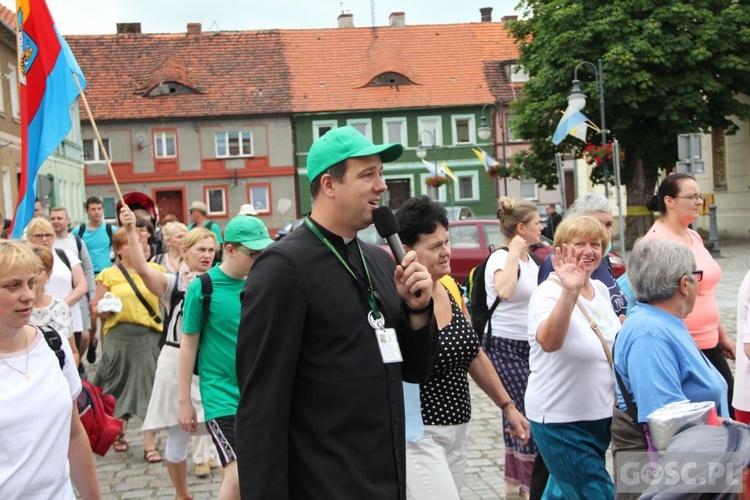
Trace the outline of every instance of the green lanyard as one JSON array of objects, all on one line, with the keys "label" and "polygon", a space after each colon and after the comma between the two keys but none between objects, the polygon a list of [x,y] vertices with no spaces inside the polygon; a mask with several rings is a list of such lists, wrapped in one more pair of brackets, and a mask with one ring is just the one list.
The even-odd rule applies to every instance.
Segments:
[{"label": "green lanyard", "polygon": [[379,312],[368,268],[363,254],[361,248],[357,245],[368,282],[365,286],[336,249],[308,217],[305,217],[305,223],[308,227],[336,257],[355,280],[359,286],[372,311],[374,319],[378,319],[382,316]]}]

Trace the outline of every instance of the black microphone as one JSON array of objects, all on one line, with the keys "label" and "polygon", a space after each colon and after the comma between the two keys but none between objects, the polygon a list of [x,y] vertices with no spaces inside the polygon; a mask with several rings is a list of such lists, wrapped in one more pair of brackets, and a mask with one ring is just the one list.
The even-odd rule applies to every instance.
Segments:
[{"label": "black microphone", "polygon": [[[398,233],[399,229],[398,221],[390,208],[386,206],[381,206],[373,211],[373,221],[377,231],[381,237],[386,239],[398,265],[402,263],[406,253],[403,247],[400,237]],[[419,289],[415,294],[416,298],[421,296],[421,292]]]}]

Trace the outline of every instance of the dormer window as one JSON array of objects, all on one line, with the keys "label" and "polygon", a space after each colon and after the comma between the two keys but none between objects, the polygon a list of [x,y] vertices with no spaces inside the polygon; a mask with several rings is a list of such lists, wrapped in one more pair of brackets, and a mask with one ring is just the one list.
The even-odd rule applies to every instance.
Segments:
[{"label": "dormer window", "polygon": [[413,83],[408,78],[401,74],[393,72],[385,72],[377,76],[370,81],[367,86],[389,86],[410,85]]},{"label": "dormer window", "polygon": [[509,65],[510,73],[510,79],[511,83],[520,83],[529,81],[529,76],[524,67],[516,64]]},{"label": "dormer window", "polygon": [[148,97],[155,97],[167,95],[190,94],[197,93],[194,89],[175,81],[169,81],[167,82],[163,82],[157,85],[148,92]]}]

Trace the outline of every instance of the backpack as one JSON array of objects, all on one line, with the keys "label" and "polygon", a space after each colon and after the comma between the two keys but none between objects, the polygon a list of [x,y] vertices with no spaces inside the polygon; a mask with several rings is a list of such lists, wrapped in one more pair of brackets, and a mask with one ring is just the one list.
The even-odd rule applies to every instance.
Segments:
[{"label": "backpack", "polygon": [[[500,297],[497,296],[491,307],[487,308],[487,299],[485,279],[485,272],[488,261],[490,257],[488,256],[482,263],[472,269],[463,284],[467,291],[467,296],[469,300],[468,306],[471,314],[471,323],[473,328],[478,335],[481,342],[487,326],[488,337],[491,336],[491,324],[490,319],[501,301]],[[538,259],[536,255],[532,253],[527,254],[538,264]],[[520,278],[521,270],[519,265],[518,270],[517,279]],[[508,251],[508,246],[504,246],[498,249]]]},{"label": "backpack", "polygon": [[[116,439],[123,425],[122,419],[113,418],[115,407],[115,400],[113,396],[104,394],[101,388],[82,379],[82,389],[77,398],[77,405],[81,421],[86,432],[93,452],[103,457]],[[57,357],[61,371],[65,363],[65,353],[62,348],[63,339],[57,331],[50,327],[40,328],[47,343]]]},{"label": "backpack", "polygon": [[[211,296],[213,289],[211,277],[208,273],[203,273],[198,276],[201,282],[201,291],[203,295],[202,309],[203,325],[205,325],[210,312]],[[193,372],[195,375],[199,375],[199,368],[198,357],[196,353],[196,361]]]},{"label": "backpack", "polygon": [[[164,346],[168,341],[169,331],[174,329],[177,321],[182,313],[182,309],[176,314],[177,305],[184,300],[185,292],[177,289],[177,281],[179,281],[179,272],[175,272],[176,282],[171,294],[168,308],[164,319],[163,328],[159,344],[160,348]],[[164,254],[159,254],[163,257]]]},{"label": "backpack", "polygon": [[[109,223],[105,223],[105,229],[107,234],[109,238],[110,256],[110,261],[114,262],[116,258],[112,244],[112,238],[113,234],[116,229],[113,225]],[[78,236],[81,240],[87,228],[87,223],[80,223]],[[79,258],[80,256],[80,244],[79,247]]]}]

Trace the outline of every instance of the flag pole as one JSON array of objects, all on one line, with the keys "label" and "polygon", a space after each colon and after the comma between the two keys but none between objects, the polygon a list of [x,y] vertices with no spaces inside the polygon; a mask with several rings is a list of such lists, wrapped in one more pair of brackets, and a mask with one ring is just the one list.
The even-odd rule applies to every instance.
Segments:
[{"label": "flag pole", "polygon": [[112,166],[111,161],[105,148],[86,97],[83,89],[79,81],[78,76],[74,71],[73,74],[73,78],[79,90],[82,101],[86,110],[100,148],[118,196],[124,206],[126,204]]}]

